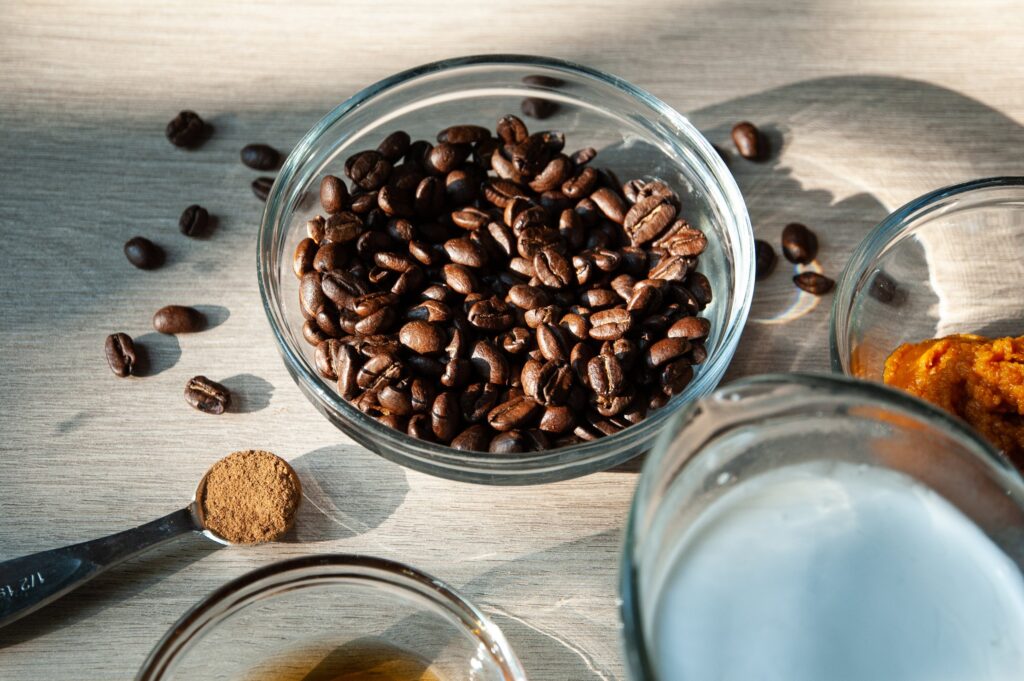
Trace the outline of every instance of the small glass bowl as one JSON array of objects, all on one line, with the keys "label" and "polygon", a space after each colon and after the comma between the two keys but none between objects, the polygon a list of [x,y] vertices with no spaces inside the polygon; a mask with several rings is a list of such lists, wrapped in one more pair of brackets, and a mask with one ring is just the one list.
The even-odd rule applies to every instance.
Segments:
[{"label": "small glass bowl", "polygon": [[[736,485],[789,466],[850,464],[862,470],[873,467],[895,472],[941,496],[986,534],[996,547],[1024,574],[1024,484],[1018,472],[974,432],[936,407],[883,385],[843,377],[790,374],[760,376],[733,382],[681,411],[665,429],[643,467],[628,522],[620,574],[621,611],[627,667],[631,681],[698,681],[680,677],[681,670],[658,670],[656,609],[663,600],[660,587],[677,556],[678,538],[698,521],[709,506]],[[743,655],[744,642],[736,641],[736,655]],[[800,615],[780,612],[780,617]]]},{"label": "small glass bowl", "polygon": [[[297,145],[285,163],[271,191],[259,233],[257,269],[263,303],[286,366],[301,390],[332,423],[361,445],[407,467],[450,479],[493,484],[539,483],[571,478],[612,467],[648,449],[652,440],[673,411],[716,387],[733,355],[749,309],[753,287],[753,236],[745,204],[731,174],[709,142],[681,115],[656,98],[615,77],[579,65],[537,57],[494,55],[454,59],[427,65],[392,76],[359,92],[326,116]],[[355,151],[375,147],[390,132],[403,128],[415,138],[432,139],[438,130],[458,122],[492,126],[504,114],[518,111],[523,97],[543,97],[558,103],[559,113],[542,122],[526,119],[533,129],[556,129],[565,133],[570,151],[591,145],[600,150],[595,164],[611,166],[620,177],[659,177],[680,193],[684,217],[710,237],[699,268],[710,280],[716,298],[702,314],[712,321],[706,359],[687,388],[644,421],[607,438],[553,450],[517,455],[464,452],[416,439],[382,425],[345,401],[315,370],[314,349],[302,338],[296,279],[291,270],[293,250],[305,234],[305,222],[319,211],[318,188],[323,174],[343,175],[343,161]],[[558,86],[522,82],[525,76],[547,76],[563,82]]]},{"label": "small glass bowl", "polygon": [[428,668],[442,679],[477,681],[526,681],[525,673],[500,630],[486,616],[442,582],[405,565],[373,557],[346,555],[317,555],[282,561],[249,573],[216,590],[187,612],[164,636],[150,654],[135,680],[142,681],[326,681],[372,667],[381,668],[390,663],[401,669],[421,672]]},{"label": "small glass bowl", "polygon": [[1024,177],[1000,177],[977,180],[938,190],[914,200],[892,213],[868,235],[853,254],[837,285],[831,316],[830,335],[831,365],[835,372],[881,382],[885,360],[900,344],[957,334],[976,334],[993,337],[1024,335],[1024,206]]}]

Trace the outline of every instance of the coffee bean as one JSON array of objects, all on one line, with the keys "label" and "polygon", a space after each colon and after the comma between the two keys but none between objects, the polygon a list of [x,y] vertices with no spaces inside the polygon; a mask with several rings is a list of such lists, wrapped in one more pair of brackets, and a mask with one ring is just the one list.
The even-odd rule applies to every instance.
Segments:
[{"label": "coffee bean", "polygon": [[808,264],[816,257],[818,249],[818,243],[816,235],[804,225],[799,223],[791,223],[786,225],[782,233],[782,250],[786,259],[795,264]]},{"label": "coffee bean", "polygon": [[377,151],[363,151],[347,159],[345,166],[345,171],[349,178],[359,187],[367,191],[375,191],[384,185],[392,170],[392,165]]},{"label": "coffee bean", "polygon": [[135,348],[131,337],[123,333],[116,333],[108,336],[105,342],[105,353],[108,364],[114,374],[120,377],[126,377],[134,374],[137,369],[137,357]]},{"label": "coffee bean", "polygon": [[359,359],[355,350],[349,345],[342,344],[334,350],[333,361],[333,367],[336,375],[338,392],[344,399],[351,400],[358,392]]},{"label": "coffee bean", "polygon": [[460,433],[451,441],[450,446],[454,449],[462,451],[474,451],[487,452],[493,436],[493,432],[487,425],[477,424],[469,427]]},{"label": "coffee bean", "polygon": [[510,454],[530,451],[528,442],[524,434],[516,429],[510,431],[497,434],[491,441],[488,447],[488,452],[496,454]]},{"label": "coffee bean", "polygon": [[397,131],[388,135],[378,146],[377,151],[388,161],[393,164],[397,162],[409,150],[411,139],[408,133],[404,131]]},{"label": "coffee bean", "polygon": [[195,148],[202,142],[206,134],[206,126],[203,120],[194,111],[183,110],[167,124],[165,133],[169,141],[176,146],[186,148]]},{"label": "coffee bean", "polygon": [[677,337],[672,337],[659,340],[648,348],[645,354],[645,360],[648,367],[653,368],[660,367],[683,356],[690,351],[690,343],[688,339]]},{"label": "coffee bean", "polygon": [[201,331],[205,326],[206,321],[202,313],[191,307],[176,305],[168,305],[158,310],[153,317],[153,325],[156,331],[169,335]]},{"label": "coffee bean", "polygon": [[186,402],[194,408],[205,413],[217,415],[224,413],[231,404],[231,395],[226,387],[203,376],[196,376],[188,381],[185,387],[184,394]]},{"label": "coffee bean", "polygon": [[676,208],[667,197],[660,196],[651,196],[641,200],[629,209],[624,219],[623,226],[633,245],[639,245],[654,240],[672,223],[676,216]]},{"label": "coffee bean", "polygon": [[[666,365],[662,370],[659,377],[659,383],[663,391],[669,395],[675,395],[681,393],[693,378],[693,369],[689,360],[685,359],[679,359]],[[651,404],[654,408],[658,408],[660,405]]]},{"label": "coffee bean", "polygon": [[127,241],[124,246],[124,252],[129,262],[137,268],[147,270],[155,269],[163,264],[165,260],[165,253],[161,247],[149,240],[141,236],[137,236]]},{"label": "coffee bean", "polygon": [[589,332],[591,338],[601,341],[614,340],[622,337],[632,328],[632,319],[630,313],[622,308],[614,308],[593,313],[591,317],[592,326]]},{"label": "coffee bean", "polygon": [[485,128],[475,125],[455,125],[447,128],[439,132],[436,139],[440,143],[447,143],[455,145],[471,144],[482,141],[490,137],[490,132]]},{"label": "coffee bean", "polygon": [[546,286],[553,288],[561,288],[569,285],[574,280],[573,271],[568,260],[554,247],[546,247],[537,252],[533,259],[533,265],[537,278]]},{"label": "coffee bean", "polygon": [[769,242],[757,238],[755,241],[755,276],[757,280],[761,280],[769,276],[774,269],[777,261],[777,257],[773,248]]},{"label": "coffee bean", "polygon": [[488,413],[488,424],[497,431],[507,431],[529,426],[540,413],[543,408],[539,403],[528,397],[523,396],[513,398],[497,406]]},{"label": "coffee bean", "polygon": [[476,374],[483,381],[499,385],[508,385],[511,375],[509,364],[504,354],[497,349],[493,344],[485,340],[480,340],[474,344],[471,355],[471,365]]},{"label": "coffee bean", "polygon": [[446,285],[454,291],[463,295],[467,295],[475,291],[477,284],[476,280],[471,271],[463,265],[449,263],[444,266],[442,271]]},{"label": "coffee bean", "polygon": [[766,155],[766,144],[762,134],[754,124],[745,121],[736,124],[732,129],[731,136],[737,150],[742,157],[749,160],[762,160]]},{"label": "coffee bean", "polygon": [[620,394],[625,387],[626,378],[620,363],[614,355],[606,354],[600,354],[587,361],[587,373],[589,385],[593,391],[599,395],[612,396]]},{"label": "coffee bean", "polygon": [[547,323],[537,327],[536,334],[536,344],[544,358],[550,361],[567,362],[571,348],[568,345],[559,327],[551,323]]},{"label": "coffee bean", "polygon": [[489,331],[499,331],[509,328],[514,323],[515,319],[511,309],[508,305],[496,297],[492,297],[475,302],[471,305],[467,313],[467,319],[472,326]]},{"label": "coffee bean", "polygon": [[539,429],[545,432],[559,434],[567,432],[573,428],[575,424],[575,416],[573,410],[566,406],[556,406],[552,405],[546,407],[540,418]]},{"label": "coffee bean", "polygon": [[868,292],[871,297],[884,304],[891,304],[895,302],[899,294],[899,289],[895,281],[889,276],[881,271],[877,271],[869,284]]},{"label": "coffee bean", "polygon": [[625,217],[627,208],[623,199],[616,191],[608,187],[601,187],[592,193],[590,198],[596,205],[601,212],[610,220],[618,224],[623,224]]},{"label": "coffee bean", "polygon": [[280,154],[277,150],[270,146],[265,144],[249,144],[242,148],[240,155],[242,163],[250,168],[257,170],[272,170],[278,167],[280,160]]},{"label": "coffee bean", "polygon": [[201,236],[206,232],[209,222],[209,215],[207,210],[199,205],[194,204],[187,207],[183,212],[179,219],[179,228],[182,234],[191,237]]},{"label": "coffee bean", "polygon": [[439,441],[447,443],[453,439],[458,432],[459,426],[459,416],[458,401],[454,393],[445,391],[436,396],[431,408],[431,421],[432,431]]},{"label": "coffee bean", "polygon": [[825,276],[815,272],[804,272],[793,277],[793,280],[796,286],[806,292],[819,296],[827,294],[834,286],[835,282],[831,279]]},{"label": "coffee bean", "polygon": [[272,189],[274,182],[274,178],[268,177],[259,177],[251,182],[252,190],[255,196],[262,201],[266,201]]},{"label": "coffee bean", "polygon": [[664,248],[671,256],[690,257],[698,256],[703,253],[707,245],[707,237],[703,232],[690,226],[685,220],[678,220],[654,243],[655,247]]},{"label": "coffee bean", "polygon": [[302,334],[307,343],[315,347],[328,338],[328,337],[319,327],[315,319],[308,319],[303,322]]},{"label": "coffee bean", "polygon": [[520,109],[524,115],[541,120],[548,118],[556,113],[559,107],[556,102],[546,99],[538,97],[527,97],[522,100]]},{"label": "coffee bean", "polygon": [[478,268],[482,267],[486,264],[487,260],[486,254],[481,246],[468,238],[460,238],[456,239],[451,239],[445,242],[444,249],[451,261],[451,262],[468,267]]},{"label": "coffee bean", "polygon": [[333,214],[339,212],[344,209],[345,205],[349,200],[349,192],[344,182],[338,177],[331,175],[326,175],[321,179],[320,190],[320,199],[321,205],[324,211],[329,214]]},{"label": "coffee bean", "polygon": [[301,279],[307,273],[314,270],[314,262],[319,248],[314,240],[310,238],[304,238],[297,246],[293,258],[293,271],[296,276]]},{"label": "coffee bean", "polygon": [[399,332],[399,338],[402,345],[419,354],[428,355],[440,353],[447,342],[446,335],[439,325],[417,320],[406,323]]},{"label": "coffee bean", "polygon": [[688,316],[680,319],[673,323],[667,332],[668,338],[684,338],[690,340],[697,340],[706,338],[710,331],[711,324],[708,319],[697,317]]}]

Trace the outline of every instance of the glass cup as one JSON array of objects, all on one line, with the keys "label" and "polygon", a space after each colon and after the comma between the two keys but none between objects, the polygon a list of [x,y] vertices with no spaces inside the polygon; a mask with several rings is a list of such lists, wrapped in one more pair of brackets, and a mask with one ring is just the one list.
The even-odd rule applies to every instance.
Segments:
[{"label": "glass cup", "polygon": [[[264,307],[288,371],[304,394],[332,423],[358,443],[399,464],[437,476],[486,484],[541,483],[570,478],[613,467],[647,450],[666,420],[681,406],[712,390],[720,381],[734,353],[747,316],[753,289],[753,235],[743,199],[728,169],[712,146],[683,116],[653,96],[616,77],[572,63],[536,57],[491,55],[454,59],[423,66],[390,77],[357,93],[314,126],[292,151],[275,182],[259,231],[257,268]],[[339,396],[333,383],[320,377],[314,366],[314,350],[302,337],[296,278],[292,272],[292,254],[305,235],[305,222],[319,211],[318,188],[323,174],[344,175],[344,160],[356,151],[375,148],[386,134],[403,129],[416,138],[433,140],[438,130],[458,122],[493,126],[502,115],[519,111],[523,97],[540,97],[557,103],[559,111],[546,121],[525,120],[533,130],[554,129],[565,133],[569,152],[592,145],[599,151],[594,164],[613,168],[622,178],[657,177],[669,183],[680,195],[685,219],[708,234],[708,248],[701,256],[699,270],[709,278],[715,298],[703,313],[711,322],[706,361],[696,367],[695,376],[687,388],[642,422],[607,437],[557,449],[519,454],[465,452],[417,439],[378,423]],[[527,76],[542,76],[555,81],[524,80]]]},{"label": "glass cup", "polygon": [[852,256],[836,287],[829,330],[832,370],[847,375],[881,381],[885,360],[900,344],[957,334],[977,334],[992,337],[1024,335],[1024,257],[1024,177],[1000,177],[977,180],[938,190],[914,200],[892,213],[866,237]]},{"label": "glass cup", "polygon": [[142,681],[354,681],[368,678],[400,681],[526,681],[525,673],[498,627],[443,582],[407,566],[378,558],[344,555],[319,555],[287,560],[250,572],[212,593],[183,616],[153,649],[136,679]]},{"label": "glass cup", "polygon": [[[721,388],[681,412],[665,430],[644,465],[628,523],[620,581],[627,665],[632,681],[732,681],[723,659],[718,675],[703,677],[665,668],[666,647],[687,643],[660,626],[659,606],[676,602],[680,608],[704,608],[706,632],[728,619],[729,596],[699,604],[671,600],[669,575],[679,575],[680,556],[689,560],[699,551],[690,542],[680,551],[681,539],[710,542],[725,535],[728,524],[711,507],[725,495],[806,467],[827,471],[825,479],[841,470],[854,470],[875,486],[876,474],[899,481],[897,489],[943,500],[966,519],[963,524],[973,533],[975,527],[991,541],[994,560],[1006,562],[1002,578],[1016,584],[1024,600],[1024,480],[1002,457],[963,424],[930,405],[882,385],[835,376],[778,375],[741,380]],[[784,651],[815,644],[785,639],[786,620],[797,620],[813,609],[801,594],[787,591],[781,573],[764,568],[769,580],[757,594],[788,593],[777,613],[777,626],[758,631],[763,641],[728,631],[726,646],[735,646],[736,659],[757,659],[770,640]],[[853,616],[859,603],[840,589],[823,596],[841,599],[835,606],[840,618]],[[755,572],[767,566],[746,543],[727,561],[747,562]],[[750,587],[748,583],[724,582],[713,592],[730,594]],[[810,566],[805,578],[808,586],[828,578]],[[892,679],[943,678],[960,680],[960,676],[930,676],[918,669],[919,676],[884,676]],[[753,676],[766,679],[782,678],[765,667]],[[764,518],[772,509],[771,503],[752,512],[751,517]],[[857,524],[857,506],[851,503],[852,512],[838,515]],[[933,624],[913,620],[916,612],[902,613],[914,627]],[[865,539],[869,565],[876,555],[869,539]],[[847,654],[857,657],[857,641],[848,641]],[[1024,661],[1024,640],[1011,642]],[[807,511],[795,511],[796,522],[807,521]],[[912,576],[926,579],[927,564]],[[964,585],[949,583],[937,588],[955,590]],[[844,510],[842,493],[834,501]],[[865,555],[862,545],[851,553]],[[773,534],[767,544],[775,550]]]}]

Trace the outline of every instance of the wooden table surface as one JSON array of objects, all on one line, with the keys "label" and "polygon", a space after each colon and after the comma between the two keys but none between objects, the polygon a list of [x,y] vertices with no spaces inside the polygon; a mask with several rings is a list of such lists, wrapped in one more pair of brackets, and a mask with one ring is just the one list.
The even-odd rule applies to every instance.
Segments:
[{"label": "wooden table surface", "polygon": [[[262,140],[287,151],[322,114],[359,89],[398,70],[450,56],[492,52],[533,53],[569,59],[620,75],[686,113],[715,143],[724,144],[733,121],[754,119],[784,143],[770,164],[733,163],[758,235],[776,242],[784,223],[797,219],[819,230],[824,271],[837,276],[854,245],[889,211],[926,190],[976,177],[1024,172],[1024,9],[1018,0],[892,0],[765,3],[749,0],[625,3],[612,2],[346,2],[88,2],[0,1],[0,378],[0,560],[120,530],[181,507],[210,463],[236,448],[263,447],[290,459],[306,481],[306,498],[295,542],[248,549],[219,549],[199,538],[179,541],[109,573],[55,605],[0,631],[0,679],[128,680],[161,635],[199,598],[227,580],[275,560],[315,552],[363,552],[410,562],[450,582],[491,614],[507,634],[534,681],[625,679],[618,635],[616,584],[621,532],[636,480],[635,472],[610,472],[539,488],[493,489],[448,482],[402,469],[348,442],[304,400],[282,366],[259,301],[253,260],[261,206],[247,186],[255,174],[237,162],[241,145]],[[782,266],[759,290],[730,377],[784,370],[827,371],[827,302],[797,296]],[[129,381],[114,378],[103,360],[103,339],[116,330],[138,337],[150,350],[154,375]],[[182,384],[197,373],[222,381],[241,397],[239,411],[215,418],[192,410],[182,401]],[[201,306],[216,323],[208,332],[175,338],[152,333],[151,313],[168,302]],[[163,126],[181,108],[192,108],[214,123],[217,132],[201,151],[186,154],[166,143]],[[122,243],[138,233],[166,247],[169,264],[153,273],[135,270],[124,260]],[[214,234],[204,241],[184,238],[175,225],[182,208],[197,201],[221,218]]]}]

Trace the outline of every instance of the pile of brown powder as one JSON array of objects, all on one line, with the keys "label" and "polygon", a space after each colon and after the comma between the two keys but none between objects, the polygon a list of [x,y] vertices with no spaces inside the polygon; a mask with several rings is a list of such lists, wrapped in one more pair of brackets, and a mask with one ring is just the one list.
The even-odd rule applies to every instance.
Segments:
[{"label": "pile of brown powder", "polygon": [[301,497],[301,484],[295,472],[284,460],[269,452],[258,450],[247,450],[233,453],[217,462],[207,473],[204,486],[197,501],[200,507],[205,527],[231,543],[252,544],[272,541],[280,537],[293,525]]}]

